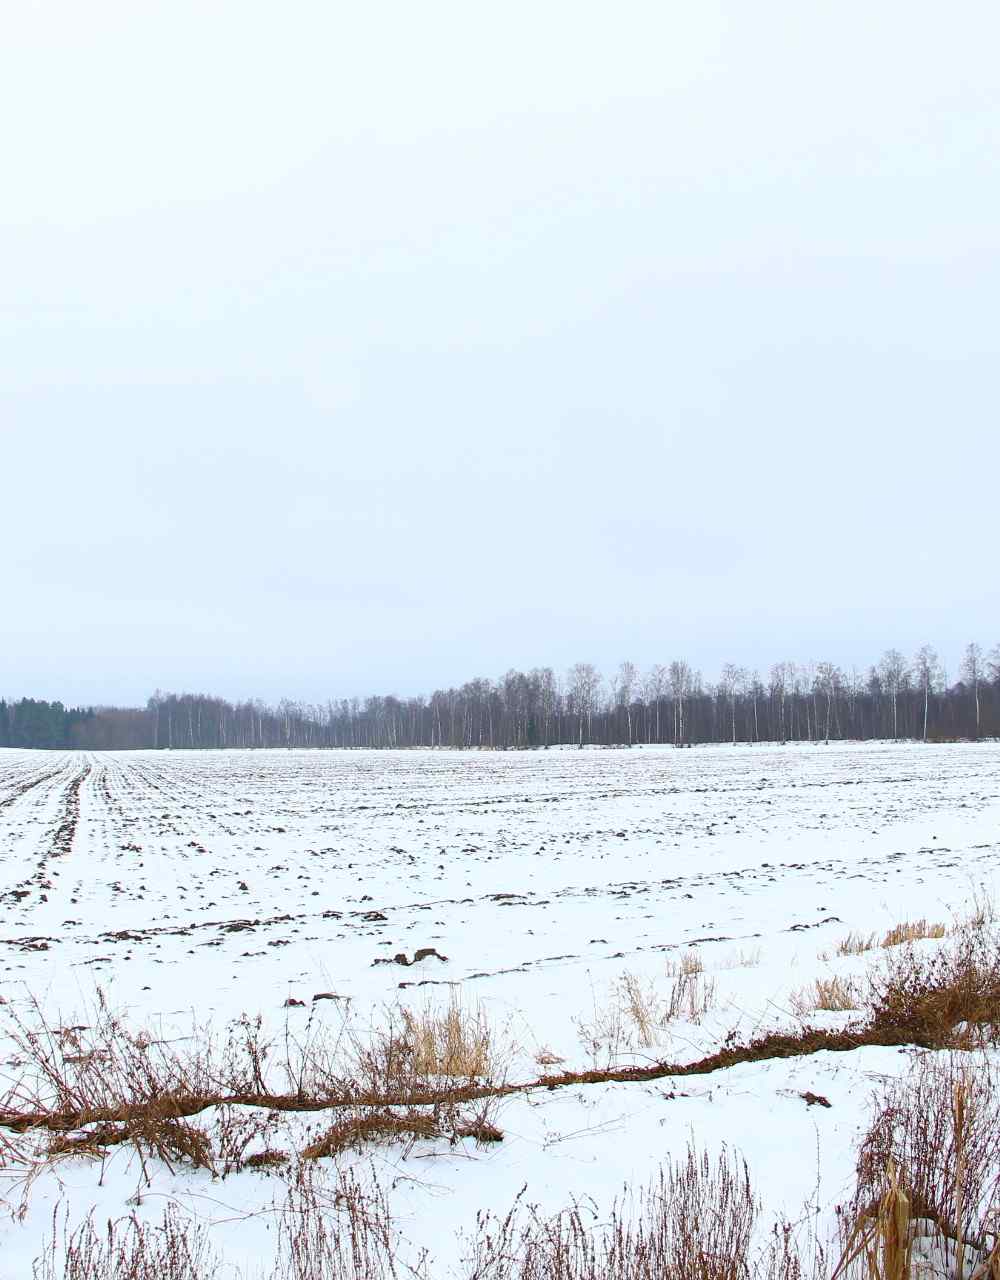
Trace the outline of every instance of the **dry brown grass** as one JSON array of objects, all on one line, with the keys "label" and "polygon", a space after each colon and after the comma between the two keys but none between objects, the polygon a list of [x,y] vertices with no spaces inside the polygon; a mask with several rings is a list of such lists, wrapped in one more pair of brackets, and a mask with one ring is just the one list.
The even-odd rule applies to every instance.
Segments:
[{"label": "dry brown grass", "polygon": [[862,1213],[876,1203],[887,1187],[887,1169],[894,1171],[911,1204],[914,1216],[932,1219],[952,1238],[959,1236],[981,1242],[995,1233],[994,1212],[999,1202],[1000,1172],[996,1118],[1000,1097],[1000,1075],[987,1055],[956,1053],[920,1059],[908,1077],[886,1084],[875,1101],[873,1118],[857,1158],[855,1208]]},{"label": "dry brown grass", "polygon": [[714,1006],[716,997],[716,983],[714,978],[705,975],[703,962],[698,954],[694,951],[685,953],[678,965],[668,963],[666,971],[671,984],[667,1000],[668,1020],[680,1018],[696,1023]]},{"label": "dry brown grass", "polygon": [[[910,942],[928,939],[940,939],[945,937],[948,931],[944,923],[933,923],[923,918],[918,920],[901,922],[890,929],[879,939],[876,933],[851,932],[836,944],[833,954],[839,957],[847,957],[861,955],[873,950],[877,947],[888,948]],[[831,958],[830,953],[821,953],[820,959],[827,960]]]},{"label": "dry brown grass", "polygon": [[504,1219],[481,1213],[472,1255],[466,1260],[466,1280],[644,1280],[737,1280],[751,1275],[751,1240],[760,1209],[744,1162],[725,1153],[714,1163],[691,1148],[685,1159],[666,1167],[646,1189],[613,1205],[608,1215],[589,1205],[579,1205],[548,1219],[518,1201]]},{"label": "dry brown grass", "polygon": [[784,1221],[775,1223],[771,1234],[758,1232],[762,1210],[744,1161],[725,1149],[714,1161],[691,1145],[685,1156],[664,1166],[648,1185],[636,1192],[628,1190],[608,1208],[587,1199],[552,1217],[544,1217],[520,1195],[504,1219],[485,1211],[479,1215],[471,1252],[465,1261],[464,1280],[807,1280],[821,1280],[828,1276],[824,1251],[809,1229],[801,1233]]},{"label": "dry brown grass", "polygon": [[105,1230],[99,1232],[90,1216],[74,1231],[55,1220],[49,1245],[33,1266],[34,1280],[205,1280],[219,1273],[221,1262],[209,1243],[207,1229],[184,1216],[175,1205],[168,1205],[159,1224],[145,1223],[133,1215],[108,1222]]},{"label": "dry brown grass", "polygon": [[607,1001],[599,1004],[595,995],[591,1018],[575,1020],[581,1041],[591,1054],[596,1065],[599,1061],[605,1062],[608,1069],[625,1054],[650,1047],[655,1043],[666,1021],[667,1011],[662,998],[654,983],[626,971],[610,985]]},{"label": "dry brown grass", "polygon": [[595,1001],[591,1020],[576,1020],[580,1037],[596,1060],[605,1060],[609,1067],[627,1053],[655,1047],[672,1023],[680,1019],[696,1022],[714,1005],[716,989],[715,979],[707,976],[700,958],[695,952],[689,952],[677,963],[669,963],[665,970],[670,985],[664,990],[653,979],[643,979],[627,971],[611,985],[608,1000],[601,1006]]},{"label": "dry brown grass", "polygon": [[1000,916],[993,892],[981,884],[972,894],[969,902],[964,910],[955,914],[953,928],[953,932],[958,933],[965,931],[978,931],[995,924]]},{"label": "dry brown grass", "polygon": [[97,1005],[68,1027],[51,1022],[33,999],[23,1011],[10,1002],[1,1011],[20,1071],[0,1100],[0,1114],[6,1122],[20,1114],[59,1114],[77,1121],[72,1127],[103,1121],[118,1123],[131,1120],[139,1108],[159,1117],[176,1118],[185,1114],[185,1101],[215,1093],[220,1077],[208,1037],[194,1036],[195,1050],[183,1052],[144,1029],[131,1028],[107,1006],[102,992],[98,992]]},{"label": "dry brown grass", "polygon": [[906,945],[891,950],[884,963],[869,973],[865,1007],[871,1027],[879,1033],[896,1037],[898,1042],[941,1048],[978,1039],[994,1041],[1000,1028],[1000,945],[989,933],[967,931],[930,955]]},{"label": "dry brown grass", "polygon": [[[30,1167],[39,1157],[39,1135],[50,1135],[40,1153],[50,1159],[76,1157],[102,1158],[111,1147],[130,1143],[143,1166],[153,1157],[172,1170],[183,1164],[224,1176],[247,1167],[267,1167],[257,1156],[268,1147],[276,1112],[337,1107],[350,1114],[394,1107],[433,1107],[438,1135],[450,1139],[463,1125],[474,1128],[477,1120],[461,1118],[460,1105],[503,1091],[502,1069],[491,1028],[480,1007],[466,1008],[455,999],[442,1011],[392,1008],[365,1034],[341,1022],[330,1031],[312,1010],[304,1027],[293,1034],[286,1025],[283,1042],[265,1039],[260,1020],[240,1019],[220,1043],[206,1028],[195,1028],[191,1037],[174,1044],[127,1024],[99,995],[95,1007],[68,1028],[48,1020],[37,1002],[0,1007],[16,1052],[15,1070],[0,1098],[0,1127],[6,1130],[2,1145],[8,1161]],[[193,1119],[214,1108],[209,1126]],[[355,1135],[365,1134],[367,1126],[354,1124]]]},{"label": "dry brown grass", "polygon": [[194,1167],[214,1171],[212,1146],[206,1134],[195,1126],[168,1116],[145,1111],[118,1123],[102,1122],[90,1125],[79,1132],[71,1134],[53,1134],[48,1143],[47,1152],[48,1156],[79,1155],[100,1158],[113,1146],[130,1142],[142,1155],[157,1158],[173,1173],[176,1165],[185,1162]]},{"label": "dry brown grass", "polygon": [[834,1011],[839,1012],[855,1010],[859,1008],[861,996],[854,981],[837,976],[827,978],[818,978],[810,985],[790,995],[790,1007],[799,1018],[816,1011]]},{"label": "dry brown grass", "polygon": [[996,1112],[1000,1097],[996,1065],[985,1055],[962,1054],[921,1058],[908,1078],[887,1082],[875,1100],[872,1123],[858,1153],[855,1194],[846,1220],[852,1224],[836,1274],[847,1274],[853,1265],[871,1280],[907,1280],[912,1274],[997,1280],[1000,1275],[1000,1237],[997,1217],[1000,1206]]},{"label": "dry brown grass", "polygon": [[480,1005],[465,1005],[454,994],[443,1012],[429,1005],[418,1011],[396,1006],[383,1010],[380,1019],[363,1035],[352,1029],[345,1035],[337,1068],[325,1078],[338,1098],[364,1104],[416,1104],[440,1102],[456,1095],[503,1089],[511,1051],[509,1045],[500,1041]]},{"label": "dry brown grass", "polygon": [[[307,1026],[275,1064],[257,1025],[244,1019],[221,1046],[197,1042],[183,1053],[105,1013],[88,1026],[59,1027],[16,1014],[22,1067],[4,1098],[0,1122],[35,1143],[46,1134],[52,1156],[96,1155],[126,1141],[146,1160],[193,1165],[219,1174],[245,1167],[278,1168],[295,1184],[303,1166],[369,1144],[498,1139],[488,1108],[507,1093],[611,1080],[634,1081],[702,1074],[744,1062],[875,1044],[940,1048],[994,1043],[1000,1023],[1000,946],[991,929],[965,929],[932,953],[906,944],[888,948],[867,979],[857,1021],[837,1032],[803,1026],[796,1034],[771,1032],[748,1043],[730,1043],[699,1062],[559,1073],[511,1085],[504,1081],[482,1011],[464,1009],[454,1001],[440,1012],[391,1009],[366,1036],[341,1027],[332,1041]],[[952,1063],[952,1076],[919,1075],[883,1098],[859,1160],[851,1247],[863,1246],[854,1260],[882,1280],[900,1263],[890,1230],[905,1198],[910,1216],[924,1216],[981,1256],[994,1246],[990,1223],[998,1202],[995,1069],[977,1055],[974,1075]],[[785,1235],[764,1261],[713,1273],[694,1246],[721,1222],[735,1232],[751,1192],[738,1189],[735,1164],[726,1176],[700,1158],[665,1172],[659,1190],[618,1213],[608,1229],[592,1229],[581,1209],[547,1220],[520,1217],[485,1223],[472,1280],[638,1280],[647,1273],[629,1268],[637,1257],[660,1266],[656,1280],[758,1278],[796,1280],[804,1265]],[[173,1227],[151,1228],[123,1219],[107,1239],[82,1229],[67,1257],[77,1269],[58,1273],[53,1253],[41,1280],[96,1280],[97,1275],[133,1280],[194,1280],[213,1271],[174,1270],[161,1253]],[[362,1280],[396,1274],[369,1236],[370,1259],[354,1273],[324,1263],[323,1249],[348,1249],[349,1237],[312,1221],[286,1250],[283,1280],[355,1274]],[[295,1161],[265,1145],[246,1109],[310,1108],[337,1108],[334,1123]],[[638,1035],[651,1007],[660,1017],[684,1002],[626,975],[617,989],[619,1017]],[[686,992],[705,975],[693,957],[671,970],[673,988]],[[811,1007],[845,1007],[832,978],[828,987],[815,986]],[[208,1105],[220,1108],[210,1128],[192,1118]],[[228,1098],[218,1091],[234,1084],[246,1092]],[[501,1258],[489,1240],[517,1249]],[[277,1074],[293,1086],[282,1093],[272,1084]],[[701,1208],[697,1224],[685,1208],[696,1200]],[[680,1267],[677,1241],[690,1251]]]},{"label": "dry brown grass", "polygon": [[644,983],[633,974],[625,973],[617,982],[617,991],[624,1014],[635,1030],[640,1044],[645,1047],[652,1046],[669,1015],[653,983]]},{"label": "dry brown grass", "polygon": [[[995,1042],[1000,1026],[1000,947],[991,930],[965,931],[930,955],[906,945],[889,949],[861,989],[859,1019],[837,1032],[804,1026],[797,1033],[771,1032],[747,1042],[730,1041],[700,1061],[674,1064],[661,1059],[641,1066],[620,1066],[621,1054],[651,1045],[675,1017],[695,1020],[712,1004],[714,989],[694,955],[672,969],[667,992],[626,973],[613,989],[613,999],[584,1029],[593,1052],[608,1057],[588,1070],[550,1071],[540,1078],[510,1083],[483,1011],[453,1002],[441,1012],[391,1009],[365,1035],[343,1025],[332,1033],[309,1024],[295,1037],[286,1034],[283,1054],[263,1039],[259,1023],[242,1018],[222,1045],[196,1039],[184,1051],[128,1026],[101,1006],[92,1024],[63,1028],[47,1023],[36,1005],[21,1013],[2,1005],[0,1015],[11,1016],[21,1064],[0,1101],[6,1160],[30,1162],[38,1157],[39,1134],[49,1131],[51,1156],[99,1155],[110,1146],[131,1142],[141,1157],[208,1168],[219,1177],[248,1166],[250,1155],[273,1146],[265,1117],[283,1110],[338,1109],[344,1113],[344,1134],[376,1133],[378,1125],[358,1125],[355,1118],[391,1110],[437,1108],[438,1134],[447,1140],[468,1121],[462,1107],[515,1092],[616,1080],[624,1082],[708,1073],[743,1062],[872,1044],[941,1047]],[[821,980],[800,997],[800,1011],[853,1008],[859,1001],[850,983],[836,978]],[[218,1109],[208,1129],[193,1119],[211,1106]]]},{"label": "dry brown grass", "polygon": [[835,946],[835,952],[837,956],[844,957],[860,955],[872,950],[876,945],[876,937],[874,933],[867,934],[856,932],[851,932]]},{"label": "dry brown grass", "polygon": [[912,1217],[910,1200],[900,1186],[897,1171],[890,1161],[886,1168],[886,1187],[875,1206],[869,1211],[858,1216],[848,1233],[841,1258],[833,1274],[833,1280],[847,1273],[858,1274],[856,1263],[863,1269],[861,1273],[868,1280],[910,1280],[912,1273],[912,1257],[913,1237],[911,1226]]},{"label": "dry brown grass", "polygon": [[464,1006],[454,994],[447,1009],[441,1013],[429,1006],[417,1012],[407,1009],[401,1011],[414,1070],[420,1077],[442,1077],[452,1080],[472,1080],[494,1078],[497,1074],[491,1027],[481,1006]]},{"label": "dry brown grass", "polygon": [[173,1173],[182,1165],[209,1171],[215,1177],[224,1177],[243,1170],[282,1162],[288,1158],[266,1148],[263,1152],[250,1151],[271,1135],[276,1119],[275,1114],[256,1109],[244,1109],[224,1104],[218,1108],[211,1131],[172,1114],[171,1102],[163,1111],[152,1105],[137,1107],[117,1121],[103,1120],[82,1125],[70,1132],[60,1130],[58,1118],[45,1146],[45,1155],[51,1159],[70,1156],[103,1159],[112,1147],[128,1144],[136,1150],[144,1172],[149,1159],[157,1159]]},{"label": "dry brown grass", "polygon": [[[463,1274],[466,1280],[806,1280],[916,1280],[917,1275],[1000,1277],[1000,1245],[997,1233],[1000,1179],[996,1117],[1000,1094],[1000,1069],[985,1053],[922,1057],[909,1077],[884,1083],[874,1102],[872,1122],[858,1154],[855,1192],[846,1212],[842,1257],[832,1271],[812,1236],[802,1248],[792,1228],[782,1223],[761,1243],[761,1208],[743,1161],[726,1151],[714,1161],[691,1147],[685,1158],[664,1167],[648,1188],[625,1195],[608,1209],[586,1201],[545,1218],[519,1198],[505,1218],[481,1213]],[[291,1169],[281,1221],[278,1257],[267,1280],[391,1280],[416,1273],[403,1263],[384,1192],[341,1172],[329,1185],[308,1159]],[[53,1244],[36,1266],[36,1280],[199,1280],[224,1274],[203,1230],[171,1208],[157,1227],[126,1217],[99,1234],[90,1222],[65,1239],[62,1252]],[[371,1115],[368,1119],[394,1142],[407,1127],[414,1138],[430,1136],[432,1115]],[[928,1244],[949,1260],[946,1271],[923,1271],[919,1249]],[[345,1149],[338,1137],[327,1150],[306,1154],[327,1155]]]},{"label": "dry brown grass", "polygon": [[[377,1183],[363,1184],[353,1174],[342,1172],[329,1184],[317,1177],[314,1166],[299,1164],[291,1175],[279,1218],[276,1256],[270,1271],[254,1270],[253,1280],[315,1280],[396,1280],[401,1273],[397,1265],[398,1241],[385,1195]],[[221,1276],[252,1279],[224,1262],[210,1245],[207,1229],[171,1204],[166,1208],[159,1223],[144,1222],[134,1215],[107,1222],[106,1229],[98,1231],[91,1217],[73,1231],[54,1219],[50,1241],[32,1269],[35,1280],[214,1280]]]},{"label": "dry brown grass", "polygon": [[281,1216],[276,1263],[268,1280],[397,1280],[402,1271],[397,1262],[399,1243],[384,1190],[375,1179],[363,1184],[355,1174],[341,1171],[331,1185],[321,1178],[315,1165],[305,1161],[296,1167]]},{"label": "dry brown grass", "polygon": [[[760,1219],[760,1206],[743,1161],[726,1151],[713,1161],[692,1147],[684,1158],[664,1167],[647,1187],[634,1194],[628,1191],[606,1211],[592,1202],[576,1203],[562,1214],[543,1218],[519,1197],[505,1219],[483,1212],[460,1274],[467,1280],[804,1280],[807,1270],[819,1277],[819,1268],[806,1268],[790,1228],[780,1228],[759,1246],[754,1243],[754,1229]],[[299,1162],[289,1174],[286,1198],[280,1209],[276,1257],[270,1268],[262,1262],[254,1280],[396,1280],[436,1275],[425,1255],[405,1258],[384,1189],[375,1180],[342,1171],[328,1180],[314,1163]],[[72,1233],[55,1222],[51,1241],[34,1268],[35,1280],[209,1280],[224,1275],[236,1280],[243,1274],[225,1263],[211,1248],[207,1230],[171,1204],[157,1225],[126,1216],[98,1232],[91,1218]]]},{"label": "dry brown grass", "polygon": [[883,936],[880,944],[881,948],[889,948],[912,942],[930,939],[943,939],[947,933],[947,929],[944,923],[934,923],[922,918],[918,920],[902,922],[896,925]]}]

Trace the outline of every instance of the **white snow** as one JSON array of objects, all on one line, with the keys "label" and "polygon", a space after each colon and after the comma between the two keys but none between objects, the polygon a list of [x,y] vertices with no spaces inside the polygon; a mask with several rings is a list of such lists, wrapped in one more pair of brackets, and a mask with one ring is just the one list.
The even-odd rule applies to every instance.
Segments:
[{"label": "white snow", "polygon": [[[381,1004],[445,1002],[456,983],[466,1001],[479,1001],[515,1046],[509,1074],[517,1080],[538,1077],[541,1050],[579,1068],[608,1061],[581,1029],[594,1024],[623,972],[667,992],[669,966],[693,947],[715,984],[715,1006],[698,1022],[671,1022],[653,1045],[618,1043],[618,1061],[694,1060],[737,1033],[796,1023],[788,997],[820,975],[863,973],[872,956],[820,959],[848,932],[883,932],[900,920],[928,917],[948,924],[974,894],[992,892],[1000,848],[1000,746],[891,744],[492,753],[272,751],[96,754],[0,751],[0,994],[15,1010],[31,992],[57,1022],[92,1008],[97,986],[133,1021],[174,1037],[210,1021],[220,1031],[243,1012],[296,1032],[311,1014],[336,1026],[348,1006],[327,1000],[311,1008],[319,991],[345,996],[362,1024]],[[414,1248],[432,1250],[442,1276],[457,1259],[456,1232],[471,1232],[478,1210],[504,1212],[524,1183],[531,1202],[556,1210],[581,1195],[607,1205],[625,1184],[647,1179],[692,1139],[712,1152],[723,1144],[745,1153],[757,1188],[772,1211],[800,1217],[808,1200],[827,1215],[848,1190],[868,1095],[881,1077],[906,1071],[914,1050],[866,1049],[744,1065],[710,1075],[515,1094],[499,1110],[504,1142],[487,1148],[421,1142],[410,1150],[380,1147],[370,1159]],[[98,1220],[129,1212],[141,1171],[120,1148],[105,1165],[65,1160],[32,1185],[24,1220],[3,1224],[0,1275],[28,1275],[55,1206],[62,1202],[76,1222],[94,1205]],[[140,1211],[157,1217],[172,1196],[213,1223],[219,1245],[233,1261],[257,1264],[272,1250],[277,1180],[246,1172],[213,1183],[207,1174],[157,1169]],[[71,818],[73,782],[80,777],[78,815],[66,853],[53,846]],[[373,963],[434,946],[448,961]],[[289,1117],[278,1146],[326,1117]],[[811,1090],[832,1104],[808,1107],[799,1094]]]}]

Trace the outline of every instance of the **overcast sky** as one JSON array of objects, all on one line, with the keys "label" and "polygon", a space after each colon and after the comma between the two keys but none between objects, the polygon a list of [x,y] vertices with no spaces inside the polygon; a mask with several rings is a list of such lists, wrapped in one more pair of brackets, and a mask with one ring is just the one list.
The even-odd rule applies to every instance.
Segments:
[{"label": "overcast sky", "polygon": [[142,702],[155,687],[313,700],[377,691],[410,694],[519,666],[688,660],[711,678],[725,660],[764,667],[781,658],[867,664],[887,648],[936,644],[953,674],[966,641],[1000,642],[997,584],[1000,336],[1000,11],[994,3],[661,0],[403,3],[50,0],[9,6],[0,56],[0,339],[2,598],[1,692],[100,702]]}]

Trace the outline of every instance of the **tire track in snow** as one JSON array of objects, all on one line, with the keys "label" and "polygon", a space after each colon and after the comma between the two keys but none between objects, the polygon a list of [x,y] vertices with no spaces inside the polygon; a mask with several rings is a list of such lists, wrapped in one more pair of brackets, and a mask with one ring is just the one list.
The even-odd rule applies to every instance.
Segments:
[{"label": "tire track in snow", "polygon": [[0,801],[0,811],[10,806],[33,790],[63,773],[66,767],[65,764],[48,772],[33,775],[16,787],[15,791],[9,796]]},{"label": "tire track in snow", "polygon": [[29,877],[19,882],[3,896],[8,899],[19,903],[30,897],[33,888],[37,887],[40,892],[40,901],[48,901],[43,890],[53,888],[48,878],[50,859],[68,856],[71,851],[80,815],[80,790],[92,771],[92,767],[88,762],[80,772],[71,777],[66,788],[54,830],[48,838],[48,846],[37,862],[35,872]]}]

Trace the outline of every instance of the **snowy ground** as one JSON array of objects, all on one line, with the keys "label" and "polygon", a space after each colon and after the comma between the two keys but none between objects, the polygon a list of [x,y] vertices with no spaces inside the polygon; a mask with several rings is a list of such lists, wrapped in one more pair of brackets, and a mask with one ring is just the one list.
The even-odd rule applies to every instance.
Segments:
[{"label": "snowy ground", "polygon": [[[794,1021],[788,997],[819,975],[861,973],[871,957],[819,959],[850,931],[884,931],[902,919],[949,920],[979,891],[993,892],[1000,842],[1000,745],[855,745],[500,753],[167,752],[93,755],[0,751],[0,995],[16,1009],[31,991],[56,1021],[82,1015],[100,987],[137,1022],[176,1036],[207,1020],[220,1029],[242,1013],[261,1014],[277,1030],[395,1002],[446,1001],[454,986],[482,1005],[516,1047],[509,1071],[518,1080],[538,1076],[540,1053],[582,1068],[608,1058],[588,1037],[623,972],[668,990],[668,966],[694,947],[715,985],[715,1004],[698,1023],[674,1022],[652,1047],[619,1038],[618,1061],[694,1060],[727,1034]],[[454,1232],[472,1230],[477,1209],[505,1210],[526,1182],[530,1200],[556,1210],[576,1194],[607,1203],[625,1182],[641,1183],[692,1138],[711,1151],[724,1142],[745,1152],[759,1191],[773,1208],[796,1214],[810,1197],[826,1212],[845,1194],[866,1099],[879,1077],[906,1070],[910,1051],[867,1049],[746,1065],[710,1076],[537,1091],[505,1099],[498,1114],[505,1141],[495,1146],[381,1148],[373,1156],[407,1238],[433,1251],[444,1277],[457,1256]],[[27,1276],[57,1202],[78,1218],[96,1204],[100,1219],[123,1214],[141,1179],[122,1149],[105,1169],[74,1159],[36,1181],[24,1220],[3,1225],[0,1276]],[[233,1262],[259,1264],[272,1246],[274,1181],[248,1172],[214,1183],[205,1174],[159,1171],[142,1207],[157,1216],[169,1196],[206,1218]],[[405,967],[391,960],[425,946],[442,954]],[[806,1106],[805,1091],[825,1096],[831,1106]],[[321,991],[345,998],[311,1005]]]}]

